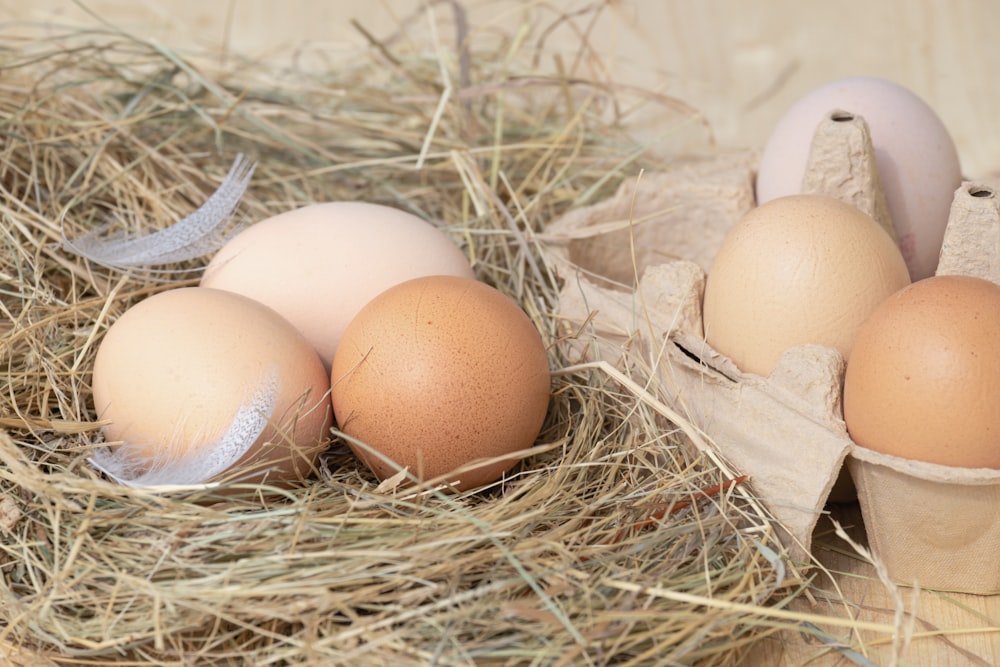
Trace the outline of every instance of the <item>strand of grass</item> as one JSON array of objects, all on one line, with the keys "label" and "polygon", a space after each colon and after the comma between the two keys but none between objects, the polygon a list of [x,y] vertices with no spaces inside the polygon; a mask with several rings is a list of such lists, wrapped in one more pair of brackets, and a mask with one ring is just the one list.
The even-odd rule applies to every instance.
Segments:
[{"label": "strand of grass", "polygon": [[[907,613],[900,588],[892,580],[885,565],[881,560],[875,559],[869,550],[851,538],[837,520],[832,522],[837,536],[861,556],[874,566],[877,576],[890,594],[894,610],[893,618],[895,630],[892,634],[892,643],[893,649],[890,659],[890,667],[895,667],[898,661],[898,657],[911,642],[914,632],[916,617],[916,612]],[[919,588],[915,587],[911,594],[911,600],[915,604],[919,596]]]},{"label": "strand of grass", "polygon": [[449,72],[444,60],[444,54],[437,33],[433,5],[426,5],[426,15],[431,35],[431,41],[434,46],[442,87],[442,91],[434,111],[415,164],[416,169],[422,168],[439,125],[449,103],[453,89]]},{"label": "strand of grass", "polygon": [[[497,90],[497,112],[494,119],[493,128],[493,139],[492,143],[494,150],[490,164],[488,182],[492,191],[496,191],[500,166],[500,158],[499,147],[503,145],[505,121],[505,111],[507,107],[505,103],[505,85],[501,85]],[[525,27],[519,26],[511,43],[501,61],[501,73],[509,66],[510,61],[526,34]],[[503,79],[506,80],[506,74]]]}]

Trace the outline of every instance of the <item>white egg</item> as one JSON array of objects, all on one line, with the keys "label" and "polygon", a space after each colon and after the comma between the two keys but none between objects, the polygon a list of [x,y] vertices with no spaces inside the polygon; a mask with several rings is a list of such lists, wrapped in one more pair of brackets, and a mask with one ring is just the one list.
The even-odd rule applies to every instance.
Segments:
[{"label": "white egg", "polygon": [[844,110],[863,117],[868,124],[880,175],[899,245],[913,281],[932,275],[936,267],[953,197],[962,180],[958,154],[951,136],[938,116],[920,97],[896,83],[873,77],[854,77],[834,81],[812,91],[793,104],[775,126],[762,152],[756,184],[757,204],[800,192],[813,135],[824,114],[834,110]]},{"label": "white egg", "polygon": [[474,278],[472,267],[463,250],[439,229],[415,215],[387,206],[361,202],[332,202],[301,207],[254,224],[229,241],[210,261],[200,285],[242,294],[273,308],[305,335],[329,369],[344,330],[360,309],[383,290],[410,279],[431,275],[449,275]]}]

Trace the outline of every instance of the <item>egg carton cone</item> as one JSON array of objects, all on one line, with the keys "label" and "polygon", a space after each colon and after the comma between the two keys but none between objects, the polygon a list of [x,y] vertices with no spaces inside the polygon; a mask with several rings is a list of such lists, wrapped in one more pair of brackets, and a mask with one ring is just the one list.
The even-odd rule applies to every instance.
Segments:
[{"label": "egg carton cone", "polygon": [[[661,398],[708,437],[693,443],[748,477],[752,493],[775,521],[791,558],[807,563],[817,522],[829,500],[859,500],[871,548],[895,580],[924,587],[985,593],[1000,592],[1000,569],[994,563],[1000,547],[1000,471],[957,468],[910,461],[865,450],[852,443],[843,420],[842,393],[846,362],[837,350],[815,344],[788,349],[768,377],[740,372],[734,362],[705,343],[701,310],[706,273],[727,232],[755,205],[754,182],[758,155],[753,151],[730,151],[683,161],[663,171],[627,180],[610,199],[568,213],[548,226],[543,243],[562,282],[558,313],[573,333],[573,346],[581,361],[600,359],[627,368],[638,358],[655,370]],[[894,234],[866,124],[862,117],[835,109],[817,127],[801,191],[827,194],[857,206]],[[956,193],[938,270],[998,279],[1000,220],[996,190],[982,183],[964,183]]]}]

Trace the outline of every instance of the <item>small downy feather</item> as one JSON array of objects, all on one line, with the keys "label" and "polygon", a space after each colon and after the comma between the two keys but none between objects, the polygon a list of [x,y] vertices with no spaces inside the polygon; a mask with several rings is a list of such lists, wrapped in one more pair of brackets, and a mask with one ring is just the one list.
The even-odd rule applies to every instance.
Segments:
[{"label": "small downy feather", "polygon": [[271,373],[263,377],[254,391],[241,405],[228,428],[218,440],[203,447],[194,454],[179,458],[165,457],[151,461],[135,455],[127,446],[99,447],[88,460],[93,467],[119,483],[134,487],[167,486],[200,484],[227,470],[249,450],[266,428],[276,407],[280,386],[277,369],[272,369]]},{"label": "small downy feather", "polygon": [[241,229],[237,228],[226,234],[222,233],[248,186],[256,165],[239,153],[226,177],[213,194],[196,211],[165,229],[145,234],[139,233],[109,232],[111,225],[103,225],[74,239],[68,239],[63,231],[62,247],[66,250],[77,254],[99,265],[126,272],[135,271],[146,271],[150,273],[171,273],[171,270],[156,270],[151,267],[198,258],[215,251]]}]

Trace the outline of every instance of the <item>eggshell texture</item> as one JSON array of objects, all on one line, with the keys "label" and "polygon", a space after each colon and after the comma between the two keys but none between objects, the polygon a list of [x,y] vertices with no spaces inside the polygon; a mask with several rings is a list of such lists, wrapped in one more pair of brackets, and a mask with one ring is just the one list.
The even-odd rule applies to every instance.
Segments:
[{"label": "eggshell texture", "polygon": [[1000,286],[977,277],[952,275],[928,278],[917,282],[887,299],[862,326],[847,368],[844,391],[844,412],[849,434],[858,445],[890,455],[953,466],[1000,469]]},{"label": "eggshell texture", "polygon": [[108,441],[122,441],[132,454],[150,462],[156,459],[174,460],[199,456],[221,438],[239,411],[263,384],[274,384],[276,397],[269,423],[237,465],[258,470],[240,481],[281,480],[308,475],[316,456],[327,443],[332,419],[329,403],[329,377],[315,350],[291,325],[266,306],[238,294],[194,286],[166,291],[145,299],[126,311],[107,331],[98,350],[93,371],[93,399],[99,419],[111,421],[103,430]]},{"label": "eggshell texture", "polygon": [[833,347],[848,359],[853,340],[862,323],[881,301],[910,282],[905,264],[890,236],[869,216],[852,206],[823,195],[794,195],[774,200],[748,212],[730,231],[715,258],[706,281],[703,314],[707,342],[715,349],[731,358],[742,371],[762,375],[770,374],[784,350],[807,343]]},{"label": "eggshell texture", "polygon": [[463,251],[439,229],[412,214],[391,207],[361,202],[331,202],[302,207],[254,224],[230,240],[209,262],[200,285],[244,294],[271,307],[297,327],[316,348],[328,369],[343,332],[362,306],[388,287],[418,276],[445,274],[473,278],[473,270]]},{"label": "eggshell texture", "polygon": [[[497,290],[477,280],[447,276],[413,279],[387,290],[366,305],[348,327],[332,367],[333,407],[340,429],[426,481],[447,474],[472,461],[505,455],[530,447],[540,432],[549,403],[550,379],[546,351],[537,329],[517,304]],[[469,469],[448,480],[461,489],[474,488],[496,480],[516,462],[507,460]],[[398,469],[353,444],[354,453],[381,479],[396,473]]]},{"label": "eggshell texture", "polygon": [[842,110],[861,115],[868,124],[880,177],[900,247],[913,281],[932,275],[936,267],[953,196],[962,181],[958,154],[951,136],[935,112],[913,92],[893,82],[871,77],[854,77],[834,81],[812,91],[793,104],[776,124],[762,152],[756,183],[757,200],[760,205],[776,198],[800,192],[813,135],[824,114],[834,110]]}]

